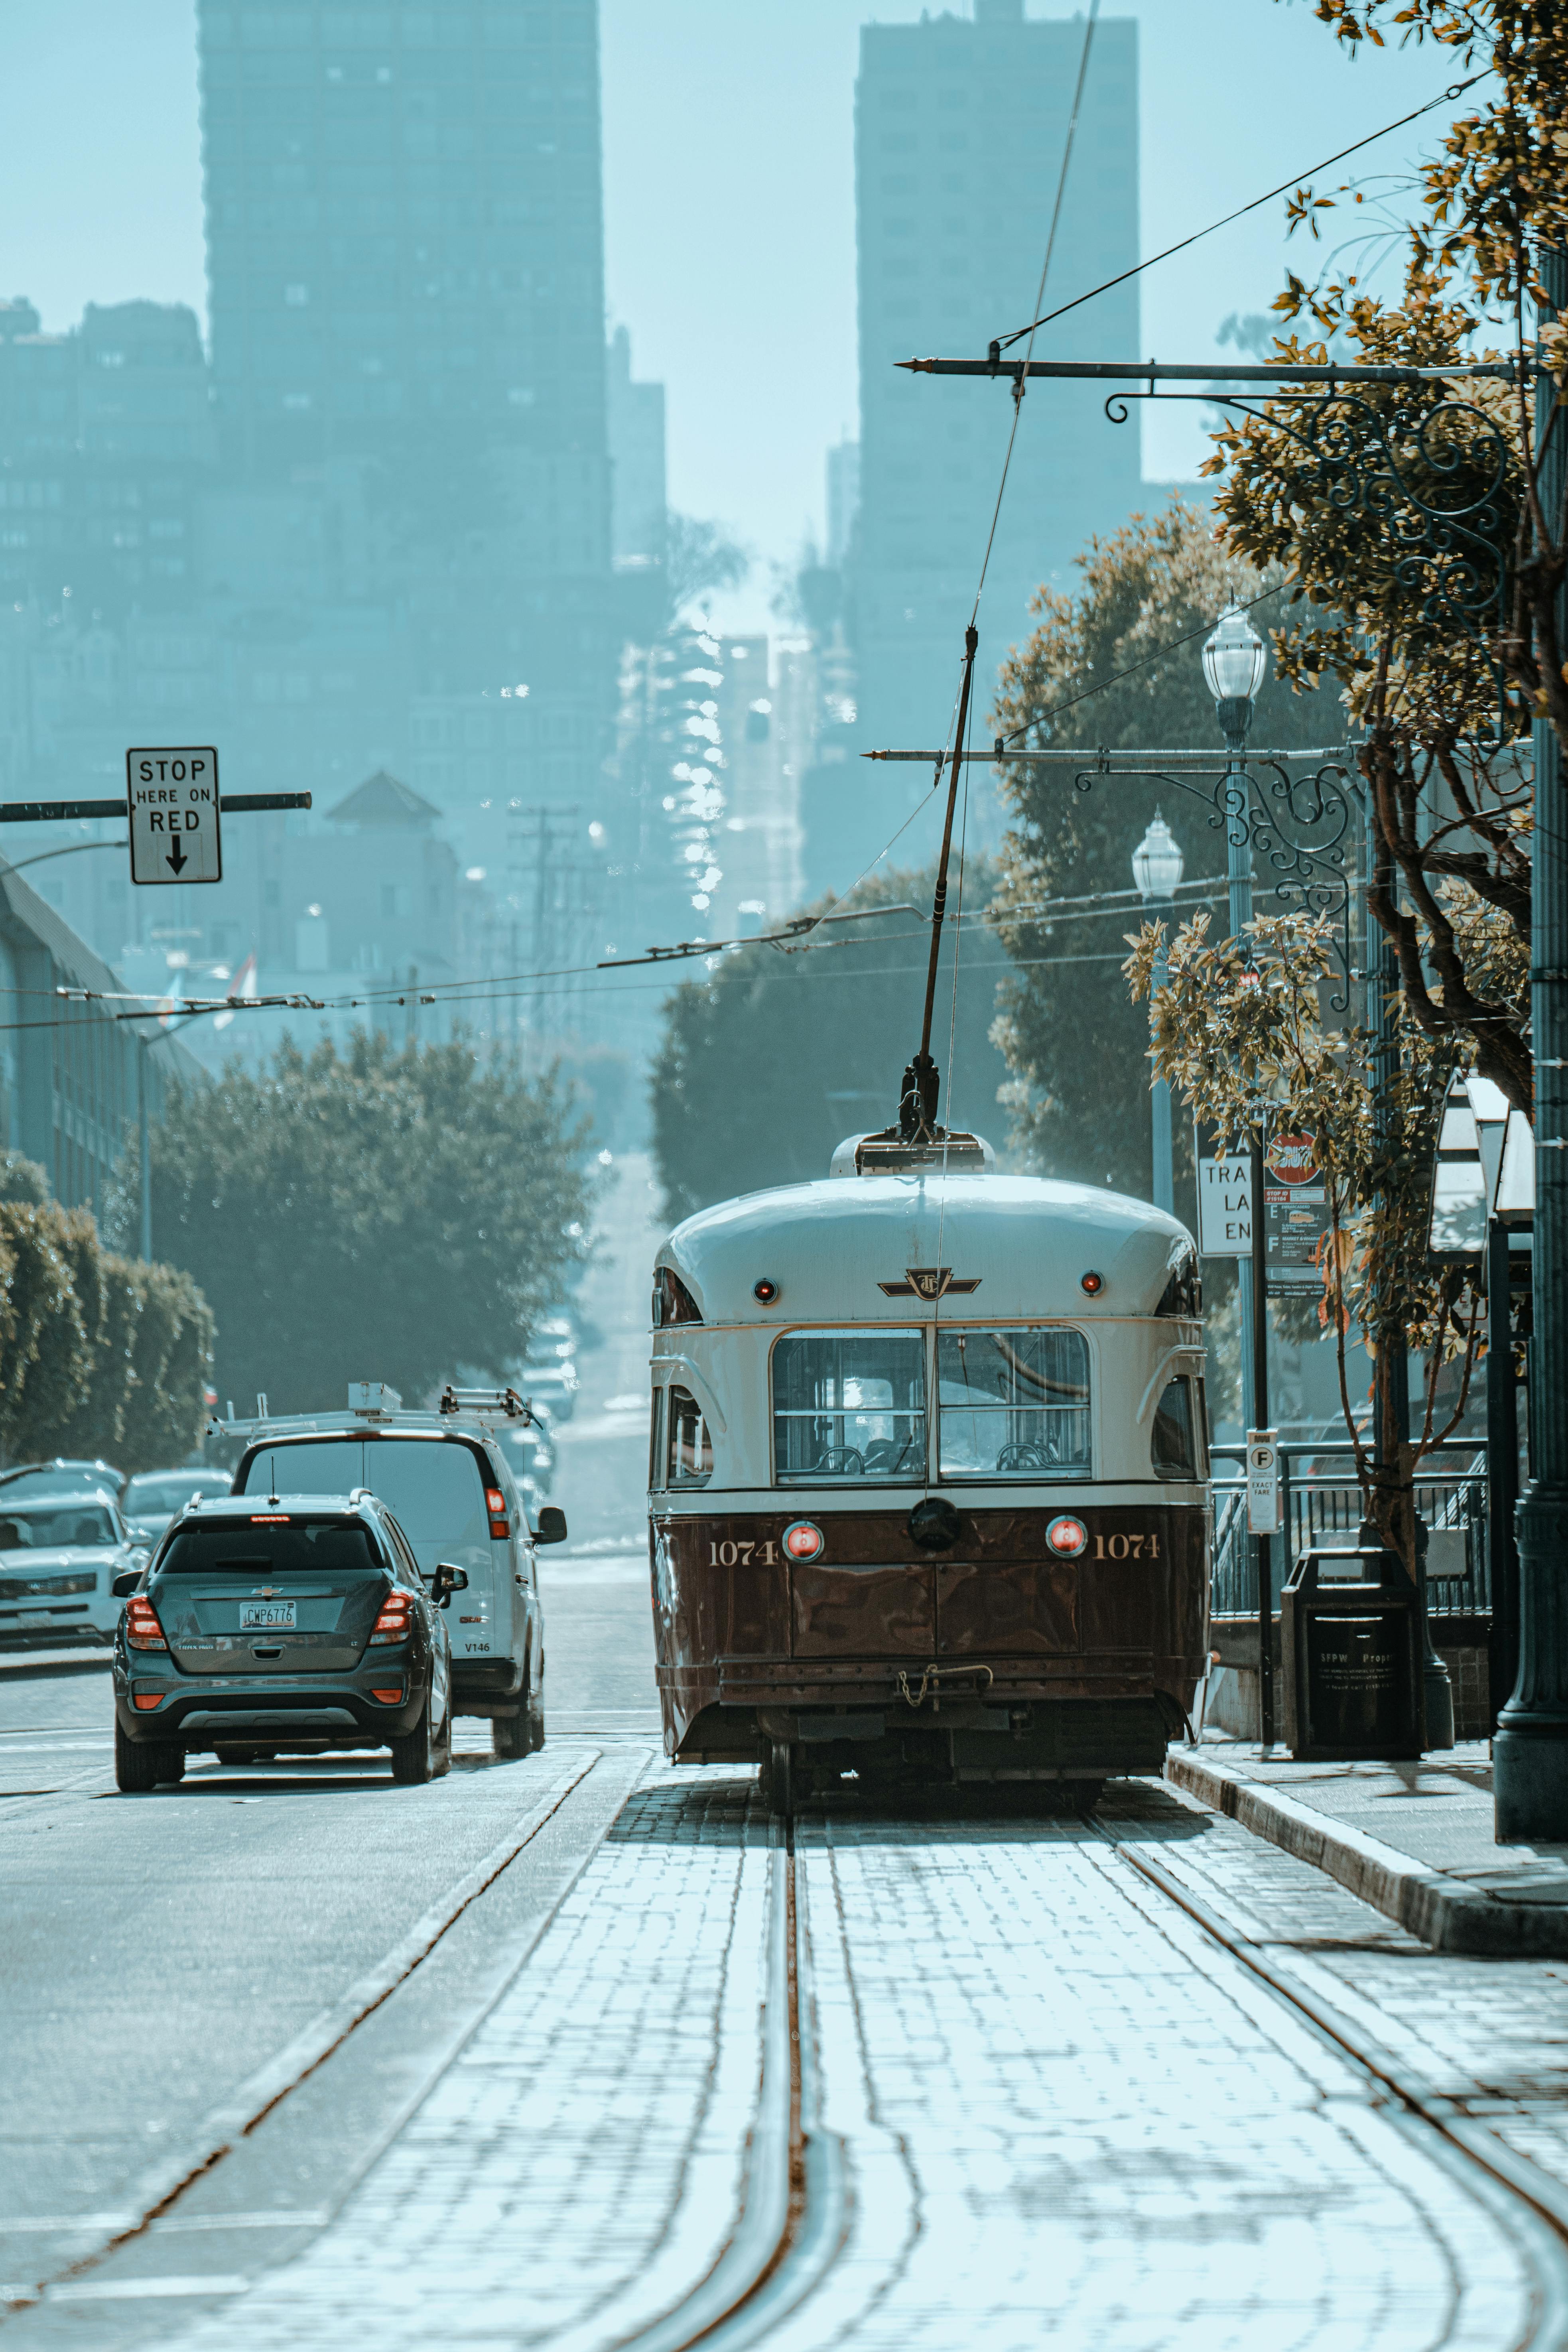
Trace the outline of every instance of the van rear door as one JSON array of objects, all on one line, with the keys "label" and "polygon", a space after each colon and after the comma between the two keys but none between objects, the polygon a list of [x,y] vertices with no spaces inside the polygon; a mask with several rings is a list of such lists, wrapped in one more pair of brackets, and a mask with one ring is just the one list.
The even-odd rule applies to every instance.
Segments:
[{"label": "van rear door", "polygon": [[404,1533],[426,1581],[441,1560],[464,1569],[469,1582],[446,1612],[454,1660],[505,1654],[510,1622],[510,1591],[497,1603],[498,1555],[505,1575],[508,1546],[491,1538],[486,1493],[489,1464],[472,1441],[442,1433],[388,1432],[363,1436],[302,1437],[260,1444],[244,1465],[241,1492],[251,1494],[342,1493],[363,1486],[386,1504]]}]

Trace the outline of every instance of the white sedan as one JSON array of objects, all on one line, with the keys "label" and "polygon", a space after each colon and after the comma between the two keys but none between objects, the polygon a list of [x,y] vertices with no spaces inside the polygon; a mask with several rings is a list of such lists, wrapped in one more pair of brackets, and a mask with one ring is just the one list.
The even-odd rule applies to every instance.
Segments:
[{"label": "white sedan", "polygon": [[50,1496],[38,1494],[7,1504],[0,1496],[0,1646],[20,1640],[34,1645],[41,1634],[63,1642],[111,1642],[124,1603],[112,1592],[115,1577],[145,1566],[148,1551],[132,1541],[113,1496],[101,1490]]}]

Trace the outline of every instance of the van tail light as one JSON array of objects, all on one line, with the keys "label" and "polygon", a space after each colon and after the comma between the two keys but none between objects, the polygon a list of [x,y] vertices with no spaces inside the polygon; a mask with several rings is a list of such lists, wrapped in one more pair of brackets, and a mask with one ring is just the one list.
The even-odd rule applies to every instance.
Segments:
[{"label": "van tail light", "polygon": [[400,1683],[395,1685],[373,1687],[371,1693],[372,1697],[381,1704],[390,1706],[402,1704],[405,1696],[405,1685]]},{"label": "van tail light", "polygon": [[134,1595],[128,1601],[126,1613],[126,1633],[129,1645],[137,1650],[167,1650],[168,1644],[155,1610],[145,1595]]},{"label": "van tail light", "polygon": [[487,1507],[489,1518],[489,1532],[492,1538],[501,1540],[508,1539],[509,1528],[504,1494],[498,1487],[489,1486],[485,1489]]},{"label": "van tail light", "polygon": [[413,1630],[412,1598],[406,1591],[394,1587],[385,1593],[369,1641],[373,1643],[390,1643],[407,1640]]}]

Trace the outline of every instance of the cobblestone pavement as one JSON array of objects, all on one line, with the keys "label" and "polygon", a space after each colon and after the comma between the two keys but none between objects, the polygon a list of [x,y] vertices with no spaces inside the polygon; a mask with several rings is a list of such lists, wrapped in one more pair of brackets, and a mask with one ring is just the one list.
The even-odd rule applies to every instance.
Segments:
[{"label": "cobblestone pavement", "polygon": [[1542,2176],[1525,2186],[1568,2223],[1568,1960],[1491,1960],[1435,1953],[1317,1870],[1189,1801],[1141,1790],[1137,1799],[1121,1801],[1122,1829],[1174,1876],[1279,1961],[1310,1993],[1337,2010],[1369,2053],[1382,2053],[1400,2083],[1471,2126],[1462,2137],[1486,2133]]},{"label": "cobblestone pavement", "polygon": [[709,1772],[637,1792],[529,1961],[392,2148],[305,2254],[199,2326],[174,2338],[182,2352],[245,2352],[366,2342],[384,2351],[550,2344],[553,2352],[590,2352],[688,2295],[718,2259],[740,2200],[758,2084],[759,2022],[764,1993],[769,1838],[748,1779]]},{"label": "cobblestone pavement", "polygon": [[[1300,2013],[1134,1865],[1154,1862],[1239,1939],[1307,1985],[1414,2089],[1539,2162],[1556,2165],[1564,2091],[1563,1969],[1436,1957],[1321,1874],[1151,1782],[1114,1790],[1096,1823],[1004,1815],[978,1794],[901,1818],[853,1804],[811,1808],[795,1831],[805,2128],[841,2155],[833,2211],[818,2215],[826,2257],[745,2340],[775,2352],[1021,2352],[1045,2343],[1106,2352],[1505,2352],[1562,2341],[1548,2308],[1568,2280],[1563,2241]],[[608,2352],[682,2305],[730,2242],[747,2189],[767,1976],[769,1892],[782,1865],[747,1773],[670,1773],[657,1762],[518,1974],[408,2124],[308,2247],[193,2322],[168,2306],[170,2352],[325,2352],[342,2344]],[[81,2344],[113,2352],[112,2305],[79,2306]]]},{"label": "cobblestone pavement", "polygon": [[[1104,1832],[1079,1822],[813,1816],[797,1832],[799,1902],[810,1955],[807,2026],[816,2050],[822,2129],[843,2143],[847,2190],[843,2248],[813,2294],[765,2340],[778,2352],[842,2345],[1005,2352],[1049,2338],[1087,2347],[1404,2352],[1444,2346],[1497,2352],[1528,2339],[1539,2247],[1528,2219],[1136,1873],[1112,1839],[1130,1834],[1283,1946],[1333,1947],[1333,1969],[1408,1968],[1409,1941],[1307,1867],[1156,1791],[1142,1791]],[[394,2347],[426,2335],[435,2297],[449,2345],[609,2345],[678,2302],[718,2255],[744,2186],[744,2137],[754,2109],[768,1861],[763,1830],[743,1817],[748,1783],[721,1774],[641,1793],[516,1983],[397,2144],[307,2254],[180,2340],[183,2352],[330,2344],[365,2333]],[[1464,1965],[1429,1957],[1428,2003]],[[1454,2081],[1473,2078],[1456,2028]],[[1405,1994],[1407,2033],[1422,1998]]]},{"label": "cobblestone pavement", "polygon": [[1005,2351],[1050,2340],[1110,2352],[1131,2347],[1510,2347],[1528,2337],[1538,2233],[1425,2126],[1412,2126],[1369,2080],[1134,1872],[1101,1832],[1080,1824],[938,1822],[906,1828],[853,1819],[803,1825],[798,1838],[828,2089],[822,2122],[844,2137],[854,2199],[847,2253],[769,2352],[808,2352],[830,2345]]}]

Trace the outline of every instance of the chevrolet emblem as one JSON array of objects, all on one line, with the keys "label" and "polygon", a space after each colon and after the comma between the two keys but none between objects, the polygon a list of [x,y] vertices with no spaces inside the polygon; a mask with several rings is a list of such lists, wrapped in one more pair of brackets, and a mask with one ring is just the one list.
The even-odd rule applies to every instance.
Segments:
[{"label": "chevrolet emblem", "polygon": [[981,1278],[955,1278],[948,1267],[906,1269],[906,1277],[901,1281],[879,1283],[879,1287],[889,1297],[916,1297],[929,1303],[937,1301],[949,1293],[971,1294],[979,1288]]}]

